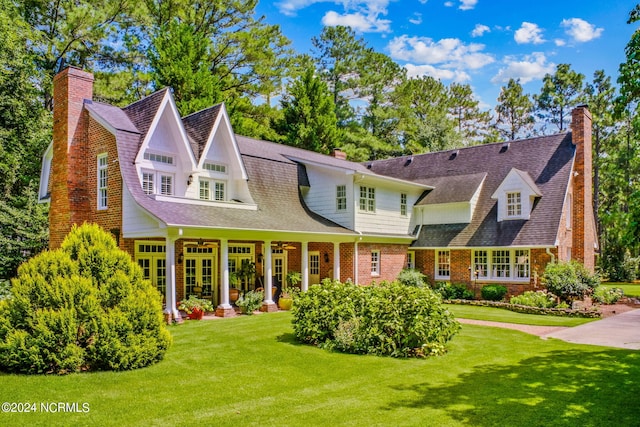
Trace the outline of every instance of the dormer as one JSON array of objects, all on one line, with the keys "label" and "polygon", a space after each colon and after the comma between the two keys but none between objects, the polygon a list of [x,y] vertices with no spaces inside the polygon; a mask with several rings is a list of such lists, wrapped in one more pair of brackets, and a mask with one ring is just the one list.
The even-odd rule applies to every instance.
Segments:
[{"label": "dormer", "polygon": [[471,223],[487,173],[478,173],[475,174],[439,177],[429,179],[428,184],[434,186],[433,190],[427,192],[421,200],[416,203],[416,207],[420,208],[422,212],[421,223],[425,225],[463,223]]},{"label": "dormer", "polygon": [[512,168],[491,197],[498,201],[498,222],[509,220],[529,220],[536,198],[542,196],[541,191],[527,172]]}]

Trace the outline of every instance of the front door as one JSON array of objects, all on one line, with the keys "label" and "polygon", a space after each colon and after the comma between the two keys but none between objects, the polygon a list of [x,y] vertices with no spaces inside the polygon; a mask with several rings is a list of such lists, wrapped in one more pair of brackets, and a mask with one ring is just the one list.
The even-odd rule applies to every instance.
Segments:
[{"label": "front door", "polygon": [[272,262],[273,286],[281,288],[286,286],[287,257],[286,250],[278,249],[274,249],[272,252]]},{"label": "front door", "polygon": [[318,251],[309,251],[309,275],[308,280],[309,286],[320,283],[320,255]]},{"label": "front door", "polygon": [[163,242],[144,241],[136,242],[135,256],[138,264],[142,269],[144,279],[150,280],[164,299],[166,296],[166,246]]},{"label": "front door", "polygon": [[185,298],[192,295],[211,300],[214,305],[218,303],[218,276],[217,272],[218,258],[217,247],[185,247],[184,274],[184,285],[185,287],[184,292]]}]

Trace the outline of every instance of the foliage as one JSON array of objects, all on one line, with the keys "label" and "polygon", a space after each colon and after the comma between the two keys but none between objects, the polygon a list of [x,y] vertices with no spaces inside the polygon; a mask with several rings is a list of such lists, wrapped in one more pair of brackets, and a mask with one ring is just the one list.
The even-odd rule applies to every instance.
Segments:
[{"label": "foliage", "polygon": [[283,287],[280,294],[279,298],[282,299],[293,299],[295,298],[298,293],[299,295],[300,289],[297,287]]},{"label": "foliage", "polygon": [[195,310],[199,310],[205,312],[212,312],[214,309],[212,304],[210,300],[199,298],[194,295],[190,295],[187,299],[183,300],[178,303],[178,309],[186,312],[190,314]]},{"label": "foliage", "polygon": [[459,299],[471,300],[475,298],[475,296],[473,292],[467,288],[465,284],[452,284],[449,282],[436,282],[434,289],[437,292],[446,300]]},{"label": "foliage", "polygon": [[293,287],[295,287],[299,285],[302,280],[302,276],[300,272],[294,271],[289,271],[286,276],[286,280],[287,284]]},{"label": "foliage", "polygon": [[141,269],[131,259],[128,254],[118,249],[112,236],[95,225],[84,225],[72,229],[59,250],[43,252],[19,267],[17,278],[12,281],[12,298],[0,307],[0,365],[6,371],[26,373],[56,373],[61,374],[90,370],[127,370],[143,367],[161,360],[170,343],[171,338],[164,324],[160,296],[151,283],[143,278]]},{"label": "foliage", "polygon": [[10,298],[11,294],[11,282],[8,280],[4,280],[0,279],[0,300]]},{"label": "foliage", "polygon": [[248,291],[239,297],[235,304],[240,308],[243,313],[250,315],[261,307],[264,299],[264,293],[260,291]]},{"label": "foliage", "polygon": [[604,304],[615,304],[618,300],[624,296],[624,291],[620,288],[610,288],[606,286],[601,285],[596,288],[593,294],[593,299],[598,302]]},{"label": "foliage", "polygon": [[440,297],[427,287],[416,287],[406,286],[396,282],[364,287],[353,284],[325,281],[320,285],[314,285],[308,291],[297,298],[293,311],[294,316],[293,323],[295,335],[299,341],[350,353],[384,355],[396,357],[421,356],[444,353],[447,342],[457,333],[460,327],[453,317],[442,305]]},{"label": "foliage", "polygon": [[513,304],[528,306],[532,307],[551,308],[556,307],[556,297],[553,295],[543,290],[541,291],[526,291],[520,295],[510,297],[510,303]]},{"label": "foliage", "polygon": [[482,299],[492,301],[501,301],[504,297],[508,290],[506,286],[493,284],[491,285],[486,285],[482,287],[481,291]]},{"label": "foliage", "polygon": [[519,81],[511,78],[506,87],[502,87],[498,99],[498,103],[495,108],[497,114],[496,125],[500,133],[505,139],[514,140],[518,136],[527,136],[532,132],[535,121],[533,114],[534,106],[528,94],[523,94],[523,89]]},{"label": "foliage", "polygon": [[564,131],[566,127],[565,125],[566,117],[571,113],[571,109],[577,105],[583,93],[583,85],[584,75],[572,70],[570,64],[558,64],[555,73],[551,74],[546,74],[543,79],[543,85],[540,94],[534,96],[540,117],[545,118],[551,123],[555,124],[560,132]]},{"label": "foliage", "polygon": [[414,286],[418,287],[425,286],[427,277],[417,269],[404,269],[398,274],[397,280],[402,284],[408,286]]},{"label": "foliage", "polygon": [[486,139],[491,117],[489,111],[482,111],[480,108],[480,103],[474,96],[472,88],[469,84],[453,83],[449,86],[449,113],[454,119],[456,123],[457,132],[462,139],[463,145],[473,145],[481,142]]},{"label": "foliage", "polygon": [[569,262],[551,263],[546,266],[542,279],[543,283],[547,290],[566,302],[570,302],[576,299],[580,299],[592,293],[594,288],[598,286],[600,281],[598,275],[590,273],[583,265],[575,261]]}]

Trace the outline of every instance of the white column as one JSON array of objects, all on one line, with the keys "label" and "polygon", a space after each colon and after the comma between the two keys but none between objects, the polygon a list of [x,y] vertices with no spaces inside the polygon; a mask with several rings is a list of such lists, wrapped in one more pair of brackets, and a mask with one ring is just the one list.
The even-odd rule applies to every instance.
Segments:
[{"label": "white column", "polygon": [[222,273],[221,296],[221,302],[219,307],[223,309],[230,309],[232,308],[229,302],[229,278],[228,255],[228,239],[220,239],[220,253],[221,261],[220,259]]},{"label": "white column", "polygon": [[[180,316],[177,307],[176,276],[175,271],[175,264],[176,260],[175,253],[175,241],[177,240],[167,237],[165,240],[165,282],[166,280],[165,299],[166,303],[165,312],[168,316],[168,320],[175,320],[180,319]],[[158,268],[155,265],[151,268]]]},{"label": "white column", "polygon": [[309,265],[308,242],[304,241],[306,242],[302,242],[302,251],[301,258],[302,270],[301,274],[302,278],[301,289],[303,291],[307,291],[309,286]]},{"label": "white column", "polygon": [[272,257],[271,240],[264,241],[265,249],[264,259],[265,283],[265,295],[264,304],[268,305],[275,304],[273,300],[272,291],[273,282],[272,261]]},{"label": "white column", "polygon": [[333,279],[339,281],[340,279],[340,244],[338,243],[333,243],[334,250],[333,263]]}]

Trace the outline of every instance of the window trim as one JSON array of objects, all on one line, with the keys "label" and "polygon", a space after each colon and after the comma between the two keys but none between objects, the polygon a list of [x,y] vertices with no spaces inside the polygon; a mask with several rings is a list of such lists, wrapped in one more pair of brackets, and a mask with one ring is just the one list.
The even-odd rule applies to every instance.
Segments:
[{"label": "window trim", "polygon": [[[217,201],[222,202],[227,200],[227,181],[200,177],[199,180],[199,190],[198,196],[200,200]],[[207,193],[207,197],[202,197],[203,185],[205,183],[207,187],[206,189]],[[222,186],[222,198],[218,197],[220,191],[219,186]]]},{"label": "window trim", "polygon": [[[435,275],[436,279],[444,280],[445,278],[446,280],[450,279],[451,273],[451,251],[448,249],[437,249],[435,255]],[[445,272],[448,272],[448,274],[441,274]],[[443,259],[441,262],[441,257]],[[446,260],[444,259],[446,256]]]},{"label": "window trim", "polygon": [[406,268],[409,269],[415,269],[415,256],[416,252],[414,251],[408,251],[407,253],[407,257]]},{"label": "window trim", "polygon": [[[523,282],[531,280],[531,248],[489,248],[487,249],[473,249],[471,256],[471,266],[472,264],[471,279],[473,280],[513,282]],[[507,273],[501,276],[494,274],[498,267],[503,267],[507,264],[494,262],[499,257],[503,257],[508,257],[508,266],[507,270],[502,269],[499,271]],[[479,274],[476,279],[475,271],[483,271],[477,267],[482,264],[487,270],[484,275]],[[486,259],[486,263],[482,262],[482,257]]]},{"label": "window trim", "polygon": [[372,250],[371,253],[371,276],[380,276],[381,270],[381,261],[380,250]]},{"label": "window trim", "polygon": [[400,196],[400,212],[401,216],[406,217],[408,213],[407,204],[407,194],[405,193],[401,193]]},{"label": "window trim", "polygon": [[[506,218],[521,218],[523,210],[522,197],[522,191],[510,191],[506,193]],[[511,200],[512,197],[518,200]]]},{"label": "window trim", "polygon": [[[163,170],[143,169],[141,171],[141,183],[143,191],[148,195],[174,196],[176,191],[175,184],[175,174],[171,172],[161,171]],[[165,187],[167,184],[163,182],[165,178],[171,179],[169,185],[171,192],[165,192]],[[150,184],[151,188],[145,188]],[[145,179],[148,176],[150,180]]]},{"label": "window trim", "polygon": [[102,153],[97,156],[97,210],[104,210],[108,209],[108,153]]},{"label": "window trim", "polygon": [[359,188],[359,212],[376,213],[376,208],[375,187],[369,187],[360,185]]},{"label": "window trim", "polygon": [[347,210],[347,200],[346,185],[342,184],[344,185],[337,185],[336,188],[336,211],[339,212],[343,212]]}]

